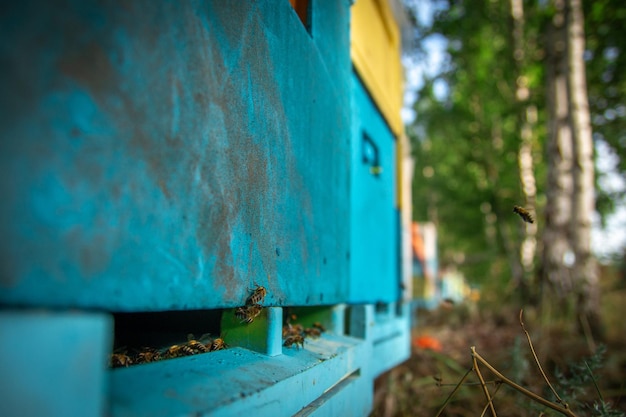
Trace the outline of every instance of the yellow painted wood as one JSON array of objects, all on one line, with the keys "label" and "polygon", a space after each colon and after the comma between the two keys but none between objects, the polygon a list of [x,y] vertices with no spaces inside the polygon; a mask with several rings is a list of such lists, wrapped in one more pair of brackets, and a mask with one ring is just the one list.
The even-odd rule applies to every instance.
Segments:
[{"label": "yellow painted wood", "polygon": [[388,0],[357,0],[351,9],[351,58],[357,72],[363,81],[392,130],[395,136],[399,136],[403,130],[401,115],[403,92],[403,76],[401,60],[401,43],[400,30],[394,17]]}]

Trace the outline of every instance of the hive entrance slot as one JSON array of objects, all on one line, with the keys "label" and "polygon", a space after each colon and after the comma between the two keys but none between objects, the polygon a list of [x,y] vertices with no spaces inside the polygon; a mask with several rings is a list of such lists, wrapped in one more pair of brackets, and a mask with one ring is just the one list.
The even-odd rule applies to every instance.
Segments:
[{"label": "hive entrance slot", "polygon": [[[115,332],[114,337],[114,352],[122,356],[114,358],[114,362],[112,366],[126,366],[138,363],[137,358],[145,359],[146,352],[159,352],[156,356],[159,360],[183,355],[164,354],[170,347],[188,345],[190,340],[197,340],[206,346],[197,345],[197,351],[192,351],[186,348],[184,353],[192,354],[201,353],[210,350],[212,341],[221,337],[221,323],[222,310],[193,310],[186,311],[147,312],[135,313],[114,313]],[[155,358],[152,353],[150,358]]]}]

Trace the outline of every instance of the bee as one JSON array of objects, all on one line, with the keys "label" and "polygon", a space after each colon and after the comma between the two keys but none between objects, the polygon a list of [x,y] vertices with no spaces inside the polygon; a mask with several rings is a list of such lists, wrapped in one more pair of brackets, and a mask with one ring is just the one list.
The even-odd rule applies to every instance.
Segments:
[{"label": "bee", "polygon": [[115,368],[124,367],[128,367],[128,366],[133,364],[132,360],[129,356],[124,353],[113,353],[110,357],[109,363],[111,367]]},{"label": "bee", "polygon": [[227,346],[226,344],[222,338],[217,338],[210,344],[209,349],[211,352],[225,349]]},{"label": "bee", "polygon": [[248,298],[246,301],[246,305],[250,305],[248,306],[259,304],[262,302],[267,294],[267,290],[262,286],[257,285],[255,289],[252,289],[252,293]]},{"label": "bee", "polygon": [[181,348],[181,352],[182,356],[191,356],[197,353],[196,351],[187,345],[182,345]]},{"label": "bee", "polygon": [[136,363],[140,364],[141,363],[148,363],[157,361],[161,359],[161,354],[155,349],[146,347],[140,352],[138,354],[136,358]]},{"label": "bee", "polygon": [[289,335],[284,341],[283,346],[288,347],[290,347],[295,344],[297,348],[303,347],[304,343],[304,337],[300,335]]},{"label": "bee", "polygon": [[175,358],[180,357],[185,355],[184,345],[172,345],[164,352],[163,357],[166,359]]},{"label": "bee", "polygon": [[514,206],[513,211],[514,212],[520,216],[525,222],[530,223],[534,223],[534,219],[530,212],[527,210],[519,206]]},{"label": "bee", "polygon": [[248,308],[246,307],[237,307],[234,314],[235,314],[235,317],[243,322],[247,320],[247,312]]},{"label": "bee", "polygon": [[313,327],[312,328],[308,328],[304,329],[304,334],[305,332],[306,336],[316,338],[320,336],[322,332],[319,328]]},{"label": "bee", "polygon": [[282,333],[282,337],[284,338],[290,336],[302,335],[304,333],[304,329],[302,325],[300,324],[291,325],[289,322],[287,325],[283,326]]},{"label": "bee", "polygon": [[247,305],[243,307],[238,307],[235,311],[235,315],[242,323],[246,322],[245,323],[249,324],[253,322],[256,317],[260,314],[263,308],[260,304],[253,304],[251,305]]},{"label": "bee", "polygon": [[321,332],[325,332],[326,330],[326,328],[319,322],[314,322],[312,325],[312,327],[317,329]]},{"label": "bee", "polygon": [[199,353],[204,353],[209,351],[209,348],[203,344],[196,340],[192,339],[188,341],[184,347],[185,348],[185,352],[191,355]]}]

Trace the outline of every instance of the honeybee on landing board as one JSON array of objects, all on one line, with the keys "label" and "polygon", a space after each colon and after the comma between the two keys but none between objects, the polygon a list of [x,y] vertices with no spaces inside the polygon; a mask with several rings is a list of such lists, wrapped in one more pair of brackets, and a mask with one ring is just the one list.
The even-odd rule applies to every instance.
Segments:
[{"label": "honeybee on landing board", "polygon": [[186,344],[182,345],[181,349],[183,356],[190,356],[195,354],[208,352],[210,350],[206,346],[195,340],[189,340]]},{"label": "honeybee on landing board", "polygon": [[316,338],[320,336],[321,336],[321,331],[319,328],[313,327],[311,328],[305,328],[304,331],[305,335],[311,337]]},{"label": "honeybee on landing board", "polygon": [[209,352],[208,351],[209,349],[203,344],[198,341],[194,339],[188,340],[185,346],[194,353],[192,353],[192,354]]},{"label": "honeybee on landing board", "polygon": [[530,212],[527,210],[521,207],[516,205],[515,207],[514,205],[513,212],[514,212],[520,216],[525,222],[530,223],[534,223],[534,219]]},{"label": "honeybee on landing board", "polygon": [[211,352],[225,349],[227,346],[223,339],[221,338],[217,338],[210,344],[209,349]]},{"label": "honeybee on landing board", "polygon": [[111,367],[115,368],[122,367],[128,367],[128,366],[133,364],[132,360],[129,356],[124,353],[115,353],[111,354],[109,363]]},{"label": "honeybee on landing board", "polygon": [[141,363],[149,363],[157,361],[161,359],[161,354],[155,349],[146,347],[140,352],[138,354],[136,358],[136,363],[140,364]]},{"label": "honeybee on landing board", "polygon": [[320,330],[320,332],[325,332],[326,330],[326,328],[319,322],[314,322],[312,325],[313,328],[316,328]]},{"label": "honeybee on landing board", "polygon": [[162,357],[165,359],[170,359],[179,357],[184,356],[188,353],[186,351],[185,353],[184,345],[172,345],[163,353]]},{"label": "honeybee on landing board", "polygon": [[295,344],[298,349],[304,345],[304,338],[300,335],[292,335],[287,337],[284,341],[283,346],[288,347],[290,347]]}]

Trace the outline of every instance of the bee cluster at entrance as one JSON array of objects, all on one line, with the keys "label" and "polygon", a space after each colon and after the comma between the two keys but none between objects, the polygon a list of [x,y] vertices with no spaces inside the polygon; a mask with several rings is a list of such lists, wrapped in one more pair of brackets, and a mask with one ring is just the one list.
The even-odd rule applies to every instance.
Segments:
[{"label": "bee cluster at entrance", "polygon": [[282,332],[283,342],[283,346],[290,347],[295,346],[299,348],[304,346],[304,342],[306,337],[316,338],[320,336],[322,332],[326,331],[325,327],[321,323],[317,322],[313,323],[311,327],[306,328],[301,324],[292,324],[291,321],[297,319],[296,315],[290,315],[285,321],[286,323],[283,327]]},{"label": "bee cluster at entrance", "polygon": [[214,338],[204,334],[197,341],[191,333],[188,337],[187,342],[180,344],[175,344],[163,349],[159,349],[151,347],[145,347],[131,351],[125,348],[120,348],[110,355],[109,360],[109,366],[113,368],[128,367],[128,366],[154,362],[175,358],[216,351],[225,349],[227,346],[222,337]]},{"label": "bee cluster at entrance", "polygon": [[235,316],[239,319],[241,323],[249,324],[253,322],[256,317],[260,314],[263,308],[261,304],[267,294],[267,290],[262,286],[257,285],[250,296],[246,299],[246,305],[242,307],[238,307],[235,311]]}]

